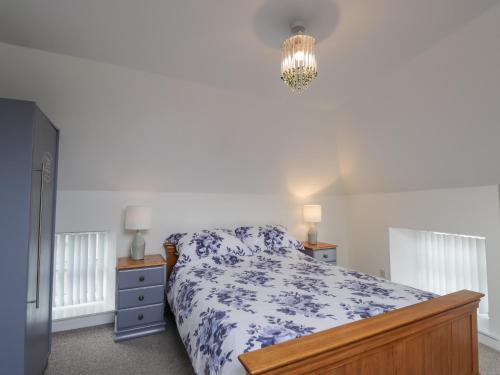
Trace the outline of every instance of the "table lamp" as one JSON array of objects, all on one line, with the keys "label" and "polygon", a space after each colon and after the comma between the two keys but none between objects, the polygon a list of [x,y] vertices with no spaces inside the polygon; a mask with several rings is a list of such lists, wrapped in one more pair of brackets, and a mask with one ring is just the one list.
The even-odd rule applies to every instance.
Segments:
[{"label": "table lamp", "polygon": [[322,212],[321,205],[304,205],[303,210],[304,221],[310,224],[308,235],[308,242],[311,244],[317,244],[317,238],[318,234],[316,224],[321,222]]},{"label": "table lamp", "polygon": [[136,232],[130,248],[131,258],[135,260],[139,260],[144,259],[145,247],[145,242],[144,238],[141,233],[142,230],[150,229],[151,223],[151,207],[143,206],[128,206],[126,209],[125,230],[135,230]]}]

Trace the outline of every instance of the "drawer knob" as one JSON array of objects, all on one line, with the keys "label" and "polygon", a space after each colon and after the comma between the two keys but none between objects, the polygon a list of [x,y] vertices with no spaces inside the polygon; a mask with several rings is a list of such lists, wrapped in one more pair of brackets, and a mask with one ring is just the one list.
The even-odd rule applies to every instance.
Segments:
[{"label": "drawer knob", "polygon": [[141,294],[138,298],[139,301],[143,301],[144,300],[144,296],[142,295]]},{"label": "drawer knob", "polygon": [[323,254],[323,258],[328,258],[328,255],[327,254]]},{"label": "drawer knob", "polygon": [[140,276],[139,279],[140,282],[142,282],[146,279],[145,278],[144,276]]},{"label": "drawer knob", "polygon": [[143,314],[139,314],[138,316],[138,320],[143,320],[144,317]]}]

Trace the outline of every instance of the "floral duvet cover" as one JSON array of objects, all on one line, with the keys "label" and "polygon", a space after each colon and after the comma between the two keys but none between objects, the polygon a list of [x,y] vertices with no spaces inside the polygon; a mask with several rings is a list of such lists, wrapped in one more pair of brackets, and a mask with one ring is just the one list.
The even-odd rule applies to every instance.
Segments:
[{"label": "floral duvet cover", "polygon": [[191,261],[189,257],[180,257],[169,279],[168,302],[175,316],[178,330],[197,374],[246,374],[238,359],[238,355],[298,337],[380,314],[385,312],[433,298],[435,295],[355,271],[318,261],[301,253],[295,249],[282,248],[277,250],[259,252],[253,256],[244,257],[234,264],[230,262],[216,262],[208,258],[204,262]]}]

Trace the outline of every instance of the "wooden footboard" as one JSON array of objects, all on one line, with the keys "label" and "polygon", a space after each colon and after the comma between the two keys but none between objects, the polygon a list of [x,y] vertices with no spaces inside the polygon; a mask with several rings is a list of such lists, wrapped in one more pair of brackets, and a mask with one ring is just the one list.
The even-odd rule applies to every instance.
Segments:
[{"label": "wooden footboard", "polygon": [[446,375],[479,374],[478,365],[478,340],[476,311],[482,294],[464,290],[403,308],[371,318],[358,321],[240,355],[239,359],[249,374],[290,374],[379,375],[399,374]]}]

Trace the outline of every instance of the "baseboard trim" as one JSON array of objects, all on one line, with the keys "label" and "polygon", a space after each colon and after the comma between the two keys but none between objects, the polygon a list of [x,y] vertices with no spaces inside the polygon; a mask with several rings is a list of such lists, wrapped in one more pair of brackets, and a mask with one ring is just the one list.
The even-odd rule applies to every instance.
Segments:
[{"label": "baseboard trim", "polygon": [[500,338],[494,335],[492,335],[488,333],[483,332],[479,332],[479,342],[495,350],[500,351]]},{"label": "baseboard trim", "polygon": [[58,332],[100,325],[112,323],[114,322],[115,311],[107,311],[109,312],[104,312],[82,316],[53,320],[52,325],[52,332]]}]

